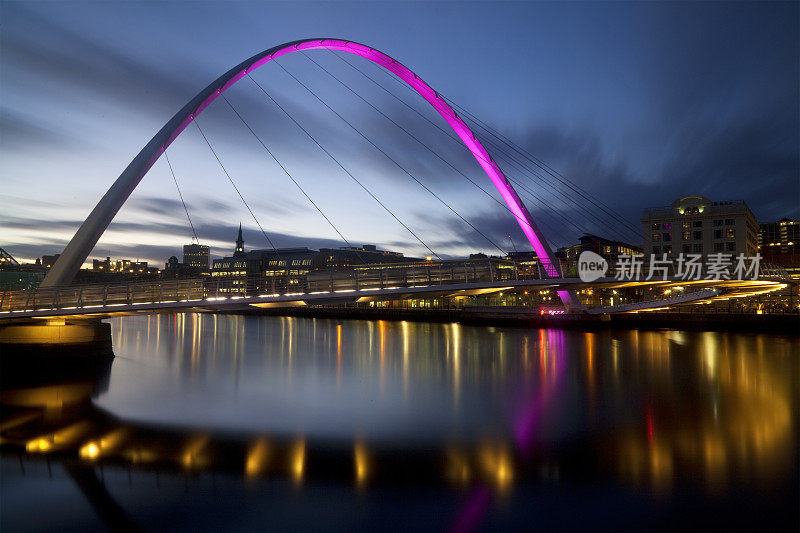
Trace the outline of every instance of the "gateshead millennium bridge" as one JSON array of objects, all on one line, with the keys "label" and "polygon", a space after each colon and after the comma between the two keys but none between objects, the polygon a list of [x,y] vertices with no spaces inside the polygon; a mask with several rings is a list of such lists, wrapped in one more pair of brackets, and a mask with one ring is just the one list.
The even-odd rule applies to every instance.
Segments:
[{"label": "gateshead millennium bridge", "polygon": [[[444,97],[404,65],[384,53],[365,45],[341,39],[305,39],[276,46],[253,56],[232,68],[202,90],[167,122],[130,163],[95,207],[66,247],[37,290],[5,292],[0,295],[0,320],[57,317],[102,317],[121,313],[188,310],[227,311],[259,307],[333,304],[431,296],[455,297],[526,287],[556,291],[566,310],[596,313],[650,309],[676,305],[692,304],[777,290],[786,286],[786,280],[777,273],[766,272],[760,279],[746,281],[702,280],[690,283],[674,278],[657,281],[633,282],[644,287],[657,285],[662,288],[691,285],[696,289],[671,298],[613,307],[585,309],[575,291],[589,287],[623,287],[632,285],[612,278],[602,278],[588,285],[575,278],[567,278],[550,245],[509,179],[475,133]],[[213,282],[196,280],[78,286],[71,284],[75,275],[117,213],[148,171],[182,132],[194,121],[230,181],[230,176],[197,122],[197,117],[217,98],[222,97],[273,158],[277,159],[224,95],[240,79],[248,77],[274,102],[272,98],[250,75],[256,69],[286,54],[320,49],[357,55],[368,60],[394,75],[431,105],[467,148],[502,198],[505,208],[518,224],[538,258],[538,275],[501,280],[491,268],[455,267],[439,261],[413,272],[407,272],[399,279],[386,279],[353,271],[341,279],[320,279],[299,291],[278,290],[262,279],[241,293],[233,294]],[[431,248],[310,134],[312,140],[346,172],[383,208],[432,253]],[[481,235],[486,236],[396,161],[383,152],[395,164]],[[339,234],[345,238],[282,165],[285,172]],[[595,201],[571,186],[577,195],[603,210]],[[380,150],[374,143],[334,111],[369,142]],[[304,132],[309,133],[290,116]]]}]

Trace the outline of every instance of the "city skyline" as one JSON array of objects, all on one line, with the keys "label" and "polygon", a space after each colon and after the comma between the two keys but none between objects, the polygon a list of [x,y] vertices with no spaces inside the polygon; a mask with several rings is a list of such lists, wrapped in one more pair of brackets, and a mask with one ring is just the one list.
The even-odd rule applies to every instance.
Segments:
[{"label": "city skyline", "polygon": [[[181,105],[218,74],[259,49],[311,34],[351,38],[382,49],[414,69],[429,83],[537,155],[635,224],[643,208],[664,205],[685,194],[703,194],[715,200],[746,200],[761,222],[798,216],[798,65],[796,4],[642,5],[507,5],[489,10],[483,3],[461,7],[420,5],[426,26],[448,23],[416,40],[384,21],[371,26],[366,21],[414,19],[415,11],[362,4],[315,5],[313,11],[284,4],[237,5],[218,31],[219,43],[197,40],[201,28],[209,29],[215,8],[205,3],[188,16],[171,3],[164,4],[161,23],[149,26],[155,38],[135,34],[136,21],[150,14],[150,3],[113,8],[91,4],[25,5],[7,1],[0,10],[9,24],[2,37],[2,138],[4,191],[0,195],[2,246],[21,260],[60,252],[88,212],[136,152]],[[492,250],[485,241],[409,183],[405,177],[299,92],[278,68],[256,75],[339,155],[380,193],[394,199],[413,228],[427,227],[424,237],[445,257]],[[312,248],[345,246],[219,101],[200,120],[276,246],[306,245]],[[232,90],[231,102],[248,110],[256,127],[355,245],[365,242],[419,256],[410,237],[356,194],[323,155],[317,153],[249,86]],[[192,235],[163,157],[144,180],[89,257],[136,257],[156,263],[176,254]],[[202,243],[211,245],[213,257],[227,254],[236,220],[245,223],[245,239],[254,248],[269,248],[195,130],[188,130],[169,152]],[[525,242],[510,216],[463,185],[460,177],[423,152],[366,107],[356,107],[340,89],[331,101],[386,148],[415,154],[403,160],[496,241],[511,233],[518,244]],[[468,154],[404,113],[401,106],[361,80],[358,88],[394,118],[409,119],[414,131],[474,179],[488,183]],[[282,59],[288,69],[327,94],[334,86],[303,57]],[[466,28],[483,27],[514,54],[470,44]],[[268,31],[234,32],[238,24],[248,27],[266,11],[271,11]],[[348,68],[324,52],[318,60],[341,76]],[[666,47],[665,32],[673,32],[682,38]],[[540,31],[532,40],[518,19]],[[554,248],[571,243],[548,235]],[[364,16],[360,24],[349,20],[355,11]],[[547,216],[528,203],[535,218]],[[554,206],[569,216],[569,206]]]}]

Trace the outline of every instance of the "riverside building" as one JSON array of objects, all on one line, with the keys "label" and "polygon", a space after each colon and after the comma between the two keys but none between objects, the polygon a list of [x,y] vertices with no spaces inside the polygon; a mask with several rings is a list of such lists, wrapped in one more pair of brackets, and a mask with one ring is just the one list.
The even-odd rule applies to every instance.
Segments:
[{"label": "riverside building", "polygon": [[313,271],[392,263],[406,263],[420,259],[407,258],[400,252],[379,250],[373,245],[365,245],[361,247],[325,248],[314,250],[304,247],[252,250],[246,252],[240,224],[234,255],[213,260],[210,278],[218,283],[220,292],[232,295],[243,295],[255,292],[304,292],[307,288],[307,275]]},{"label": "riverside building", "polygon": [[784,267],[793,278],[800,278],[800,222],[788,218],[784,218],[776,222],[761,223],[758,238],[758,248],[764,262]]},{"label": "riverside building", "polygon": [[183,245],[183,264],[187,266],[196,268],[206,272],[208,271],[210,262],[210,249],[208,245],[193,244]]},{"label": "riverside building", "polygon": [[753,214],[744,201],[714,202],[703,196],[691,195],[678,198],[670,206],[645,209],[642,216],[643,250],[645,254],[666,254],[675,256],[689,253],[706,255],[718,253],[724,253],[736,256],[741,253],[748,257],[755,256],[758,251],[759,226]]}]

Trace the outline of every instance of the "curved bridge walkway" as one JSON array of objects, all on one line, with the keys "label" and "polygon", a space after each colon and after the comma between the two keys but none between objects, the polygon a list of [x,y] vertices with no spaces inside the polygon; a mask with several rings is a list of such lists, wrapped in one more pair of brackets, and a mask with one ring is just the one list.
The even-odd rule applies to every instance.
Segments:
[{"label": "curved bridge walkway", "polygon": [[636,287],[678,288],[671,297],[608,307],[574,307],[572,311],[594,314],[647,310],[762,294],[786,288],[785,280],[769,277],[752,280],[702,280],[686,282],[682,279],[631,281],[620,281],[614,278],[603,278],[588,284],[577,278],[541,279],[534,278],[498,279],[490,270],[446,269],[433,267],[424,272],[388,279],[360,276],[356,270],[348,274],[321,272],[321,276],[299,289],[283,289],[275,278],[251,278],[221,282],[209,279],[165,280],[119,284],[76,285],[63,288],[42,288],[25,291],[0,292],[0,323],[20,319],[56,317],[103,317],[135,313],[202,311],[238,311],[261,307],[290,307],[306,305],[337,305],[359,302],[419,298],[467,296],[529,287],[536,290],[622,289]]}]

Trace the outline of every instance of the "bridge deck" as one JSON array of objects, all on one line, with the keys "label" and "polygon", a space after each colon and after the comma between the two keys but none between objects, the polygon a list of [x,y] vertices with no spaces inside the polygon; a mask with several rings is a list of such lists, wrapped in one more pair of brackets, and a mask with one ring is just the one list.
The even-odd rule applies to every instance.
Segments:
[{"label": "bridge deck", "polygon": [[[234,311],[257,307],[288,307],[300,305],[331,305],[356,302],[442,296],[463,296],[530,287],[542,290],[579,290],[587,288],[622,288],[658,286],[663,289],[679,286],[688,289],[681,296],[618,306],[589,309],[589,313],[618,312],[641,310],[754,295],[786,288],[786,281],[772,278],[753,280],[710,280],[686,281],[682,279],[639,281],[622,281],[612,278],[602,278],[589,284],[575,278],[541,279],[450,279],[430,278],[430,284],[415,279],[402,285],[366,286],[357,279],[352,279],[349,288],[335,288],[328,290],[266,292],[255,282],[241,286],[222,286],[202,279],[180,280],[164,280],[156,282],[77,286],[0,293],[0,321],[33,318],[84,316],[104,317],[121,314],[195,310],[204,311]],[[332,287],[342,287],[331,282]]]}]

